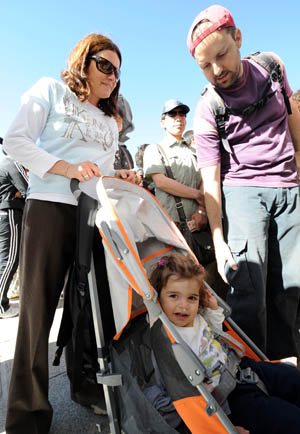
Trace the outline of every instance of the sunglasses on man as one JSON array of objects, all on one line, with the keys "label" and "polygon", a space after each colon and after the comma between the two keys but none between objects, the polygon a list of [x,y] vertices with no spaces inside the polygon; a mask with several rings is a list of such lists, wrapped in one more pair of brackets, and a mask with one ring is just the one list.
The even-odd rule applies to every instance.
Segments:
[{"label": "sunglasses on man", "polygon": [[172,110],[174,111],[167,112],[166,115],[168,115],[170,117],[174,117],[178,116],[178,115],[182,117],[186,117],[186,113],[187,114],[184,110]]},{"label": "sunglasses on man", "polygon": [[119,80],[121,72],[120,69],[116,68],[111,62],[100,56],[94,55],[89,57],[94,60],[95,60],[97,69],[104,74],[109,75],[113,73],[115,76],[116,80]]}]

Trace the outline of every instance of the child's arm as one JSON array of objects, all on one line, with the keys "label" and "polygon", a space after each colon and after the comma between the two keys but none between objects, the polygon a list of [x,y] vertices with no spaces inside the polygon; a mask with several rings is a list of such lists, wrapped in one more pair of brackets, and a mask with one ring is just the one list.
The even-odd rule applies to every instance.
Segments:
[{"label": "child's arm", "polygon": [[223,313],[223,309],[218,306],[218,303],[216,298],[208,289],[205,295],[206,301],[206,307],[202,310],[201,314],[202,316],[212,328],[218,329],[222,329],[222,325],[225,318]]},{"label": "child's arm", "polygon": [[208,307],[203,312],[203,314],[201,311],[201,315],[213,329],[221,329],[222,331],[223,320],[224,322],[225,317],[223,313],[223,309],[219,307],[217,309],[213,309]]}]

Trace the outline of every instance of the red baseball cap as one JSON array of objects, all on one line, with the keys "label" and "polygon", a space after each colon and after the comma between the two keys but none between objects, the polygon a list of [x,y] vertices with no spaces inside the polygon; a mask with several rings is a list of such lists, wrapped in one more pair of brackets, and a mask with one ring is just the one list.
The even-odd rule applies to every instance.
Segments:
[{"label": "red baseball cap", "polygon": [[[202,11],[198,14],[194,20],[192,25],[188,33],[187,40],[187,45],[190,52],[193,57],[195,49],[200,42],[210,34],[216,30],[220,30],[227,27],[235,27],[235,24],[231,14],[227,9],[222,6],[218,5],[213,5]],[[196,26],[203,20],[206,20],[212,23],[212,25],[206,29],[193,41],[192,38],[192,34]]]}]

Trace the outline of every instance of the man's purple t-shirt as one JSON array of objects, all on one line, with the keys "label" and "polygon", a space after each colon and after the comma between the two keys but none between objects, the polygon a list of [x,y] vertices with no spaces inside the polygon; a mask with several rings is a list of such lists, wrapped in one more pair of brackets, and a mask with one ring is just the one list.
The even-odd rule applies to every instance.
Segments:
[{"label": "man's purple t-shirt", "polygon": [[[225,129],[233,154],[228,153],[220,143],[214,117],[207,104],[206,98],[200,98],[195,112],[194,125],[195,139],[197,150],[198,164],[200,168],[216,165],[221,161],[221,180],[224,185],[237,186],[284,187],[298,186],[297,168],[294,155],[294,149],[287,123],[287,112],[279,82],[272,84],[272,89],[277,90],[264,107],[247,116],[242,117],[231,114],[225,124]],[[252,60],[243,60],[244,72],[244,79],[236,88],[224,89],[216,88],[228,107],[234,109],[241,109],[259,101],[263,96],[267,83],[269,75],[265,69]],[[284,73],[284,81],[286,90],[289,97],[292,93]]]}]

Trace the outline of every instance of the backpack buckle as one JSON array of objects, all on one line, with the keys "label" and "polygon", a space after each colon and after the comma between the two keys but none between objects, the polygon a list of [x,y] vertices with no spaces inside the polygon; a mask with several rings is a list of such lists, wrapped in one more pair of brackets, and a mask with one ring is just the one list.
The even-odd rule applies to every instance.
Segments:
[{"label": "backpack buckle", "polygon": [[280,65],[277,63],[274,67],[272,71],[271,72],[270,76],[272,81],[275,82],[280,81],[280,80],[282,77],[282,73]]}]

